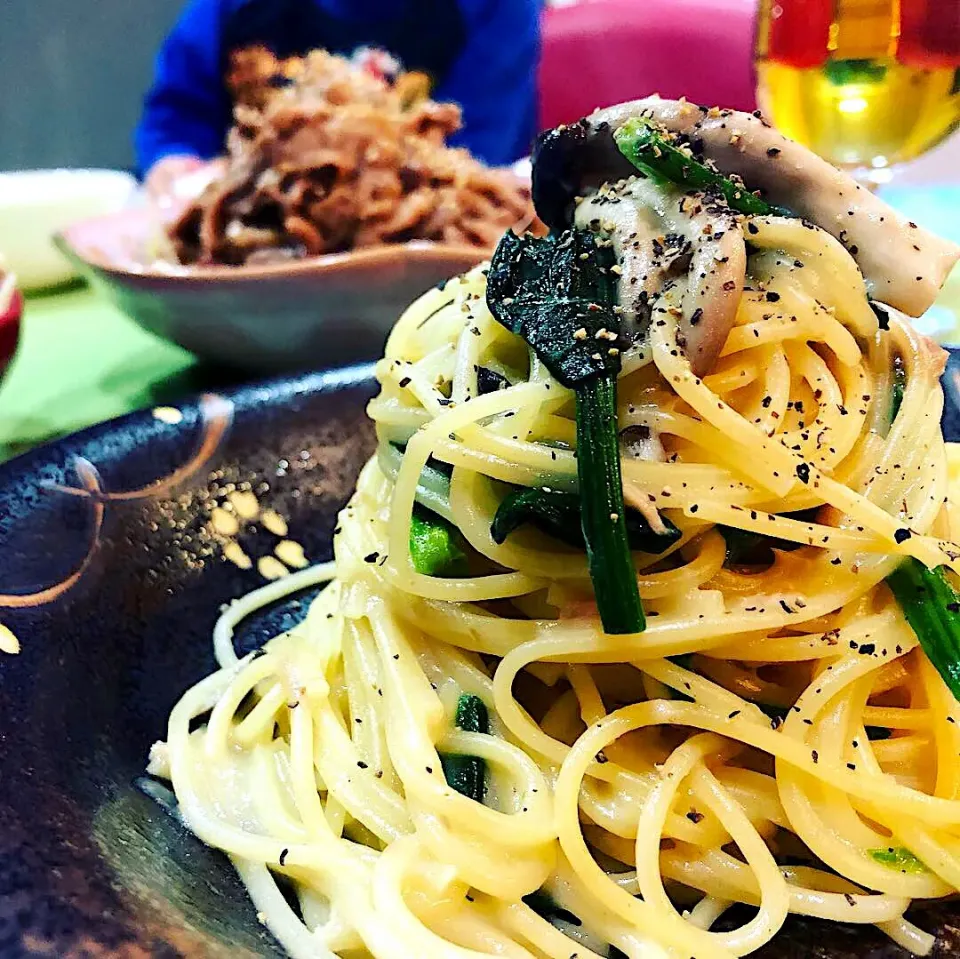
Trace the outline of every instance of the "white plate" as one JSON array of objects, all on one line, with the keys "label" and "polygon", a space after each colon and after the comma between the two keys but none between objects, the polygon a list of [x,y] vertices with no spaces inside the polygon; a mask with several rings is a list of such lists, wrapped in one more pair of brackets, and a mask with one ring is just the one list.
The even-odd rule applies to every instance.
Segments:
[{"label": "white plate", "polygon": [[76,276],[77,271],[52,244],[53,235],[73,222],[96,215],[116,212],[127,204],[136,190],[136,182],[132,176],[121,171],[86,169],[52,169],[0,172],[0,253],[5,256],[9,269],[15,274],[21,289],[28,290],[58,285]]}]

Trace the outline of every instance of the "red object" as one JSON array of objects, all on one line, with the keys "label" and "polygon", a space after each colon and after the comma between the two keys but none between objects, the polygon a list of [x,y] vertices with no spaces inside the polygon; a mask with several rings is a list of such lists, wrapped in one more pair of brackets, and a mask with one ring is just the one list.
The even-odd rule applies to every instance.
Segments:
[{"label": "red object", "polygon": [[960,68],[960,2],[956,0],[912,0],[901,5],[901,20],[897,59],[906,65],[920,69]]},{"label": "red object", "polygon": [[23,309],[23,301],[22,294],[16,289],[6,311],[0,314],[0,372],[3,371],[15,354],[19,336],[20,325]]},{"label": "red object", "polygon": [[573,121],[601,106],[654,94],[675,98],[685,96],[694,102],[750,110],[755,108],[752,62],[756,0],[595,0],[546,10],[543,22],[543,51],[540,72],[540,122],[542,129]]},{"label": "red object", "polygon": [[768,27],[766,41],[766,54],[771,61],[798,68],[807,68],[819,66],[826,62],[828,55],[829,30],[833,17],[834,0],[769,0]]}]

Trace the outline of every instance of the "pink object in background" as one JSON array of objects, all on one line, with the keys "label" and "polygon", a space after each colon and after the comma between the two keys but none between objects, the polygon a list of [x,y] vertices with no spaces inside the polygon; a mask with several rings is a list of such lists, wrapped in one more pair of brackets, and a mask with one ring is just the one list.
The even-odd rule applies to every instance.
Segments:
[{"label": "pink object in background", "polygon": [[18,342],[23,309],[23,301],[22,294],[15,288],[9,296],[4,293],[2,279],[0,279],[0,309],[0,375],[15,355]]},{"label": "pink object in background", "polygon": [[755,108],[752,56],[756,0],[594,0],[569,6],[549,8],[544,12],[542,61],[540,71],[540,126],[544,129],[575,120],[600,106],[657,93],[665,97],[685,97],[694,102],[750,110]]}]

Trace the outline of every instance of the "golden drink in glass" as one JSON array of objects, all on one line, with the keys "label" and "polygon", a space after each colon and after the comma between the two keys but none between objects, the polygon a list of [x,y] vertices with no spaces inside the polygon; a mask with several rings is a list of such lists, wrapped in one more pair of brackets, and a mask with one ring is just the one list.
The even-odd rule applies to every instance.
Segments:
[{"label": "golden drink in glass", "polygon": [[915,159],[960,126],[960,0],[761,0],[756,45],[758,100],[765,117],[779,129],[838,166],[879,172],[893,164]]}]

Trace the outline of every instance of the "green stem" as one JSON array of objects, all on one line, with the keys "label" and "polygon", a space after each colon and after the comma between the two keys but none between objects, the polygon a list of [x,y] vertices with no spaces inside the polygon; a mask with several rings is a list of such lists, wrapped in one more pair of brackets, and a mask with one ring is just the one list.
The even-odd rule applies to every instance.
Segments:
[{"label": "green stem", "polygon": [[791,215],[787,210],[771,205],[751,192],[741,183],[737,183],[684,152],[673,144],[665,133],[647,118],[637,117],[627,121],[613,135],[619,151],[635,166],[659,179],[665,179],[676,184],[685,190],[712,191],[721,193],[732,210],[751,215]]},{"label": "green stem", "polygon": [[896,418],[901,407],[907,381],[906,370],[901,356],[898,354],[893,358],[892,369],[891,412],[890,419],[891,425]]},{"label": "green stem", "polygon": [[414,568],[419,573],[430,576],[461,575],[467,573],[466,555],[460,545],[459,535],[453,526],[441,517],[416,505],[412,516],[409,538],[410,552]]},{"label": "green stem", "polygon": [[901,846],[869,849],[868,853],[873,860],[905,874],[918,874],[928,872],[927,866],[910,850]]},{"label": "green stem", "polygon": [[[442,754],[440,758],[447,783],[461,794],[482,804],[486,789],[486,761],[478,756],[451,754]],[[479,697],[471,694],[462,694],[458,700],[455,719],[455,725],[464,731],[485,734],[489,734],[489,718],[486,706]]]},{"label": "green stem", "polygon": [[582,381],[576,388],[577,457],[581,506],[581,523],[587,550],[588,563],[603,629],[610,634],[640,633],[646,626],[638,590],[637,577],[629,548],[622,485],[616,403],[616,380],[609,374]]},{"label": "green stem", "polygon": [[929,569],[913,557],[906,559],[888,576],[886,580],[903,611],[905,618],[917,637],[928,659],[937,670],[955,698],[960,702],[960,595],[948,578],[943,567]]}]

